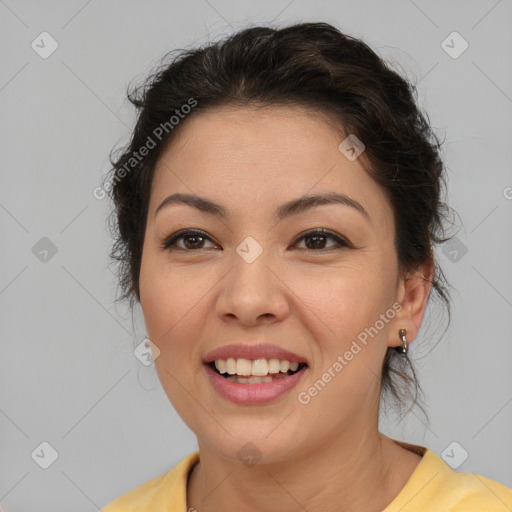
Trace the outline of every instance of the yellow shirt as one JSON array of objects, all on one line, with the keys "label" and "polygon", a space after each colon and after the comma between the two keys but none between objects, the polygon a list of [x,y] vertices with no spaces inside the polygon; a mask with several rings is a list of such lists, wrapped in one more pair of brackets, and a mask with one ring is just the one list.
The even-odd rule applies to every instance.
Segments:
[{"label": "yellow shirt", "polygon": [[[421,455],[422,459],[401,491],[383,512],[512,512],[512,489],[498,482],[473,473],[463,473],[455,471],[433,452],[424,447],[395,441],[402,446]],[[199,460],[199,452],[194,452],[183,459],[171,470],[130,491],[107,505],[101,512],[187,512],[186,499],[186,489],[189,472]]]}]

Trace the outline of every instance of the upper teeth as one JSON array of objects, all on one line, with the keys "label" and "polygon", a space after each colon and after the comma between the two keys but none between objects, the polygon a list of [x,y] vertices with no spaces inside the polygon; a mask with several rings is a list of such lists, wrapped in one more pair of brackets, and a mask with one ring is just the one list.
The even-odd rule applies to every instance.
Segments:
[{"label": "upper teeth", "polygon": [[243,376],[264,376],[281,372],[285,373],[289,370],[294,371],[298,369],[299,363],[276,359],[260,359],[252,360],[241,358],[228,358],[227,360],[221,359],[215,360],[215,366],[221,374],[227,373],[231,375],[237,374]]}]

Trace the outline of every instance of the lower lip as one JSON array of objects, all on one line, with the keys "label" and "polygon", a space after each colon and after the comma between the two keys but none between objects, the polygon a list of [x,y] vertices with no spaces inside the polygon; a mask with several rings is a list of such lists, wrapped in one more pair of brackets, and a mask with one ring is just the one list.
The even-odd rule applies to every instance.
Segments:
[{"label": "lower lip", "polygon": [[307,367],[300,371],[292,375],[286,377],[280,378],[268,383],[254,384],[241,384],[230,381],[213,370],[209,365],[204,365],[205,369],[210,381],[217,392],[224,398],[238,404],[244,404],[248,405],[268,403],[276,399],[296,386],[308,368]]}]

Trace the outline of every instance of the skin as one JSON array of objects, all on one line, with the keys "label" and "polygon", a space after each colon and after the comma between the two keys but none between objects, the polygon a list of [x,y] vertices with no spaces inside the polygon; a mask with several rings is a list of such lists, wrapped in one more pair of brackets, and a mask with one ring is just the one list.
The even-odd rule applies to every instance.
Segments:
[{"label": "skin", "polygon": [[[164,390],[178,413],[197,436],[201,460],[189,476],[186,505],[201,511],[286,511],[307,510],[382,511],[402,489],[421,459],[377,431],[381,368],[387,347],[401,345],[398,329],[406,328],[408,343],[415,339],[420,328],[430,290],[432,261],[401,279],[393,241],[395,232],[392,209],[383,191],[363,169],[363,155],[351,162],[337,148],[346,136],[316,113],[299,107],[267,107],[260,109],[224,106],[191,115],[159,158],[152,186],[140,274],[140,300],[149,337],[161,352],[155,362]],[[241,343],[272,343],[302,356],[311,364],[298,386],[271,403],[255,405],[235,405],[216,394],[204,372],[202,358],[210,351],[226,344]],[[346,351],[361,332],[397,303],[403,307],[306,406],[297,400],[298,393],[308,389]],[[335,191],[358,201],[368,213],[369,219],[350,206],[337,204],[323,205],[277,222],[273,213],[279,205],[306,194]],[[203,196],[227,208],[228,218],[223,220],[180,203],[165,207],[155,216],[156,207],[169,195],[178,192]],[[338,246],[333,238],[320,239],[320,249],[296,235],[314,228],[327,228],[351,243],[350,247]],[[204,230],[206,239],[178,239],[176,250],[162,249],[161,242],[184,227]],[[250,265],[236,253],[236,247],[249,235],[261,245],[263,253]],[[236,453],[249,441],[262,453],[258,464],[248,467],[241,463]]]}]

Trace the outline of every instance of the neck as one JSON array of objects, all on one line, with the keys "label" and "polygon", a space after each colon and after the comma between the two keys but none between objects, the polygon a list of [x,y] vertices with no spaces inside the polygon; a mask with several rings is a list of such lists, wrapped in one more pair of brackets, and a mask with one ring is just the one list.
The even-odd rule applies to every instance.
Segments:
[{"label": "neck", "polygon": [[401,490],[420,459],[378,432],[378,428],[374,426],[361,435],[361,431],[332,437],[335,442],[318,446],[306,453],[297,453],[293,459],[264,464],[260,463],[250,467],[245,466],[237,460],[228,459],[212,449],[208,444],[199,442],[200,463],[196,465],[190,477],[187,492],[187,509],[192,507],[201,512],[218,512],[228,510],[238,510],[263,512],[309,510],[357,512],[361,510],[378,512],[384,509]]}]

